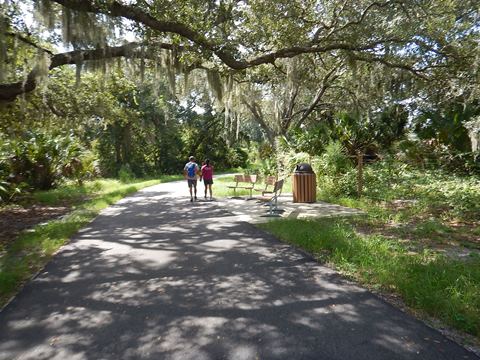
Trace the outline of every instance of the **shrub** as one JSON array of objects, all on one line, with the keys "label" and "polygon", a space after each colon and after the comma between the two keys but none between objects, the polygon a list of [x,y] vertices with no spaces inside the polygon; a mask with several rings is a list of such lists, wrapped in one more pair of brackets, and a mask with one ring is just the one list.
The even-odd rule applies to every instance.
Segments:
[{"label": "shrub", "polygon": [[294,171],[297,164],[304,163],[311,163],[313,159],[310,155],[304,152],[297,152],[289,148],[288,145],[280,147],[279,153],[277,159],[279,166],[280,164],[280,169],[281,174],[286,176]]},{"label": "shrub", "polygon": [[71,178],[81,181],[84,174],[84,168],[82,160],[83,148],[73,135],[66,135],[52,134],[40,131],[27,131],[20,138],[6,139],[0,139],[0,175],[3,182],[3,193],[12,191],[17,192],[21,188],[48,190],[58,184],[63,178]]},{"label": "shrub", "polygon": [[475,152],[462,152],[450,146],[439,143],[433,140],[407,140],[399,143],[399,159],[422,169],[441,169],[453,173],[467,175],[480,173],[480,160]]},{"label": "shrub", "polygon": [[352,195],[356,192],[356,172],[344,148],[340,142],[331,142],[326,146],[325,151],[321,156],[312,158],[313,168],[317,175],[317,180],[318,186],[321,192],[329,196]]},{"label": "shrub", "polygon": [[16,185],[18,184],[13,184],[7,181],[1,181],[0,179],[0,203],[5,202],[9,202],[13,200],[15,196],[21,194],[22,192],[22,184]]},{"label": "shrub", "polygon": [[131,182],[135,177],[135,176],[130,167],[129,164],[124,164],[126,165],[122,165],[118,173],[118,178],[119,178],[121,182],[126,183]]},{"label": "shrub", "polygon": [[273,175],[277,175],[277,157],[278,155],[275,151],[274,147],[269,143],[262,143],[258,144],[254,144],[255,149],[250,152],[250,164],[251,172],[262,176]]},{"label": "shrub", "polygon": [[238,147],[234,148],[229,148],[228,151],[228,155],[226,160],[229,166],[234,168],[239,167],[246,167],[248,162],[248,153],[242,149]]},{"label": "shrub", "polygon": [[322,176],[336,176],[344,174],[351,170],[353,167],[352,162],[349,158],[344,147],[341,143],[337,141],[333,141],[326,146],[325,151],[317,163],[315,167],[318,174]]}]

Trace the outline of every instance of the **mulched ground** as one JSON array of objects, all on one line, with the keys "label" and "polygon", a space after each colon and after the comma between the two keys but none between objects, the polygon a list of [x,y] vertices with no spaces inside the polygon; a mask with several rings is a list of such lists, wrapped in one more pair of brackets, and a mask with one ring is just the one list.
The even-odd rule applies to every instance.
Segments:
[{"label": "mulched ground", "polygon": [[16,205],[14,206],[10,206],[0,209],[0,251],[6,249],[18,236],[24,230],[32,228],[36,225],[62,216],[70,212],[71,208],[67,206],[54,206],[32,205],[23,207],[23,206]]}]

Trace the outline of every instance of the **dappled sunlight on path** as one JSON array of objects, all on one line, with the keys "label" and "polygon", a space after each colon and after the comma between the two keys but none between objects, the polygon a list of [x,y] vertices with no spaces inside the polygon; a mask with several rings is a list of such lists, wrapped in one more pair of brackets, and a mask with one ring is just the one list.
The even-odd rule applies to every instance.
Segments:
[{"label": "dappled sunlight on path", "polygon": [[164,184],[145,189],[107,209],[76,236],[0,315],[0,359],[325,359],[475,359],[473,355],[449,341],[436,332],[388,305],[365,290],[356,286],[287,245],[280,243],[272,236],[244,222],[214,202],[190,202],[184,182]]}]

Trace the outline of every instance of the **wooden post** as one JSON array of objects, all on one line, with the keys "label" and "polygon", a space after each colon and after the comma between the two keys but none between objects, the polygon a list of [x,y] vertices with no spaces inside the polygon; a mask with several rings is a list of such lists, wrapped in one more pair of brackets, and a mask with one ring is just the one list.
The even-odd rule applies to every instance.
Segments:
[{"label": "wooden post", "polygon": [[363,157],[364,155],[362,151],[357,151],[357,193],[360,198],[362,196],[363,188]]}]

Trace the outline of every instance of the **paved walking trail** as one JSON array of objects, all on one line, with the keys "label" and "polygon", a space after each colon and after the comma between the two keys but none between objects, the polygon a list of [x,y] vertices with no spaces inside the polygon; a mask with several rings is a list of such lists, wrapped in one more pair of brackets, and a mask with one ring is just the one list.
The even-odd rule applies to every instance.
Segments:
[{"label": "paved walking trail", "polygon": [[214,202],[189,203],[186,184],[177,182],[151,187],[123,200],[106,210],[78,234],[18,296],[0,315],[0,359],[197,359],[370,359],[477,359],[473,354],[361,288],[354,285],[271,236],[225,211]]}]

